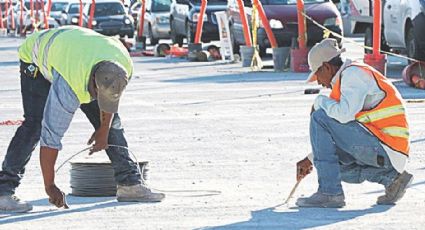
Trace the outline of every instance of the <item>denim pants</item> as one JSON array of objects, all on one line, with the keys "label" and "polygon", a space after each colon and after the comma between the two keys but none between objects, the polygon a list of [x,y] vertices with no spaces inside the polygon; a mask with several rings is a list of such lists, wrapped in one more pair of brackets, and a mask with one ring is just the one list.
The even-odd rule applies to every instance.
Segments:
[{"label": "denim pants", "polygon": [[[20,70],[22,100],[25,119],[23,123],[17,130],[9,145],[7,152],[2,165],[2,171],[0,171],[0,195],[11,195],[15,193],[15,189],[19,186],[21,180],[24,174],[26,165],[30,159],[32,152],[39,142],[41,133],[41,125],[43,117],[43,112],[51,84],[39,73],[35,78],[28,75],[24,72],[28,64],[21,62],[21,72]],[[112,163],[117,183],[121,185],[132,185],[141,183],[141,176],[138,171],[136,163],[131,160],[127,150],[115,147],[110,147],[106,152]],[[109,133],[109,144],[128,146],[127,144],[118,114],[115,114],[112,122],[112,126]],[[94,128],[100,127],[100,111],[96,100],[88,104],[84,104],[80,106],[81,110],[85,113]]]},{"label": "denim pants", "polygon": [[349,183],[361,183],[365,181],[373,182],[388,186],[398,174],[391,164],[388,156],[378,139],[370,133],[356,121],[353,121],[343,124],[328,116],[322,108],[312,113],[310,124],[310,137],[314,158],[313,162],[318,174],[319,186],[318,191],[324,194],[333,195],[343,194],[343,190],[341,185],[341,181]]}]

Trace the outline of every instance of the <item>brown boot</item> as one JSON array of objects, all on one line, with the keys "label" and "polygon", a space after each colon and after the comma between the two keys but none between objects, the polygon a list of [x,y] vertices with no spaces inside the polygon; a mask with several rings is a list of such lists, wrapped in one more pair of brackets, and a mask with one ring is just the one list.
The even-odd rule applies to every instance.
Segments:
[{"label": "brown boot", "polygon": [[407,188],[411,183],[413,179],[413,175],[408,173],[405,170],[403,173],[397,176],[391,184],[387,187],[385,191],[385,195],[380,196],[377,200],[377,204],[382,205],[394,205],[397,201],[401,199],[405,193]]}]

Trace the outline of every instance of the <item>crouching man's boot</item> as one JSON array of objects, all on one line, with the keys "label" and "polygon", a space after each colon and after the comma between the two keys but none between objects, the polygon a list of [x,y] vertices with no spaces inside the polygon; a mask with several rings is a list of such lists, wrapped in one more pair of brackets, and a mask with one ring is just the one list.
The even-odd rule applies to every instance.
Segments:
[{"label": "crouching man's boot", "polygon": [[143,184],[137,184],[135,185],[125,186],[121,185],[117,185],[117,200],[120,202],[159,202],[163,200],[165,196],[163,193],[155,193],[153,192]]},{"label": "crouching man's boot", "polygon": [[7,213],[18,213],[27,212],[33,209],[32,205],[26,202],[22,201],[14,195],[2,195],[4,196],[0,196],[0,212]]},{"label": "crouching man's boot", "polygon": [[312,196],[305,198],[298,198],[296,204],[299,207],[306,207],[327,208],[340,208],[345,206],[345,198],[344,194],[336,195],[329,195],[323,194],[319,192],[315,192]]},{"label": "crouching man's boot", "polygon": [[397,201],[401,199],[405,193],[407,188],[411,183],[413,180],[413,175],[408,173],[405,170],[403,173],[397,176],[391,184],[386,187],[385,191],[385,195],[378,197],[377,204],[382,205],[394,205]]}]

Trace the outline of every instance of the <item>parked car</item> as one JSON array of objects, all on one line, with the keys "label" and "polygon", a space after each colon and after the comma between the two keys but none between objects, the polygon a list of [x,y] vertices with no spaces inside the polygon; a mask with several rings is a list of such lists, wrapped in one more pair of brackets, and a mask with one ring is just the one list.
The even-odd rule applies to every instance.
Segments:
[{"label": "parked car", "polygon": [[[35,24],[39,29],[45,29],[44,16],[41,1],[34,2],[33,9],[33,18],[31,18],[30,4],[30,0],[25,0],[23,6],[23,17],[22,26],[20,21],[21,13],[20,9],[21,7],[21,1],[18,1],[14,7],[10,8],[7,19],[8,25],[8,30],[12,30],[14,29],[16,33],[20,32],[22,27],[24,31],[32,30]],[[52,17],[47,17],[49,28],[59,27],[59,25]],[[11,11],[13,11],[13,19],[15,24],[15,28],[12,28],[12,15]],[[43,3],[46,4],[46,2]]]},{"label": "parked car", "polygon": [[[61,25],[78,25],[79,21],[80,6],[80,2],[78,1],[72,2],[70,2],[61,13],[61,17],[59,18],[60,24]],[[85,3],[84,2],[83,5],[83,9],[85,5]]]},{"label": "parked car", "polygon": [[[50,17],[52,17],[54,19],[61,25],[60,20],[62,13],[63,10],[69,5],[69,1],[67,0],[54,0],[52,1],[51,2],[50,13]],[[46,10],[47,12],[48,3],[46,6]]]},{"label": "parked car", "polygon": [[[105,35],[119,35],[121,38],[127,35],[130,39],[134,37],[134,28],[133,19],[127,12],[124,7],[123,3],[119,0],[96,0],[95,7],[94,18],[92,22],[92,26],[93,30]],[[83,13],[85,27],[87,27],[90,13],[90,8],[92,7],[92,3],[90,2],[85,5]]]},{"label": "parked car", "polygon": [[[188,43],[193,43],[195,35],[197,24],[199,17],[201,4],[201,0],[173,0],[171,6],[170,24],[171,34],[171,38],[173,42],[178,44],[181,46],[185,37],[187,38]],[[216,16],[215,16],[214,12],[221,11],[225,11],[227,8],[227,0],[209,0],[206,9],[206,13],[204,16],[204,21],[201,39],[204,42],[209,42],[212,40],[219,40],[219,36]]]},{"label": "parked car", "polygon": [[[160,39],[170,39],[170,23],[169,25],[170,17],[170,10],[171,0],[148,0],[146,3],[146,10],[144,19],[144,23],[143,36],[149,38],[151,45],[156,45]],[[140,17],[140,9],[139,11],[138,18]],[[136,31],[138,31],[138,27],[137,25]]]},{"label": "parked car", "polygon": [[[279,47],[290,46],[293,39],[298,37],[297,0],[260,0],[262,4]],[[330,30],[338,33],[342,33],[342,22],[340,13],[333,2],[329,0],[304,0],[305,6],[305,13]],[[239,52],[239,45],[245,45],[242,25],[239,13],[239,8],[236,0],[229,0],[228,14],[229,16],[231,37],[233,42],[234,52]],[[306,19],[307,29],[307,45],[311,46],[323,39],[323,33],[322,29],[315,25],[310,21]],[[259,47],[260,55],[264,57],[267,48],[271,47],[270,43],[264,28],[261,23],[257,31],[257,39]],[[252,5],[250,0],[244,0],[245,10],[249,19],[249,24],[251,21]]]},{"label": "parked car", "polygon": [[[425,61],[425,0],[411,0],[407,1],[389,0],[382,1],[382,25],[381,50],[388,51],[392,51],[404,53],[409,57]],[[373,36],[373,4],[367,0],[352,0],[350,3],[351,12],[350,13],[350,17],[353,24],[353,33],[365,33],[365,45],[372,46]],[[371,53],[367,49],[366,52]]]}]

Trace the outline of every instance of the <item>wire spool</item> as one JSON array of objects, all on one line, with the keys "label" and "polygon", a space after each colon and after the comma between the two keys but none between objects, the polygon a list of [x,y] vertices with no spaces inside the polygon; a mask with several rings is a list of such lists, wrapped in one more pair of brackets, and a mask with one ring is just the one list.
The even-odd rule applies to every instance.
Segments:
[{"label": "wire spool", "polygon": [[[85,161],[74,161],[70,162],[71,166],[70,173],[70,182],[72,191],[71,194],[75,196],[90,197],[115,196],[117,191],[116,187],[117,185],[114,178],[114,171],[112,166],[109,161],[87,161],[88,159],[83,160]],[[147,181],[148,164],[147,160],[146,161],[138,162],[140,169],[142,173],[142,179]]]}]

